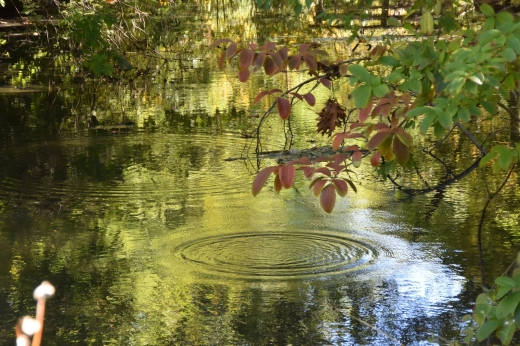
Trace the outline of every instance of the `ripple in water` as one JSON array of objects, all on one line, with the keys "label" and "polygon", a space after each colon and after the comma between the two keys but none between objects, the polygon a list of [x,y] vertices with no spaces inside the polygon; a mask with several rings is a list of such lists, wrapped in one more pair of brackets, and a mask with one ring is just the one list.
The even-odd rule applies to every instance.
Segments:
[{"label": "ripple in water", "polygon": [[175,249],[175,253],[191,264],[197,266],[197,270],[209,274],[223,274],[231,276],[253,279],[258,278],[278,278],[285,279],[289,278],[316,277],[327,275],[340,274],[364,269],[378,259],[378,251],[372,246],[366,242],[337,235],[305,233],[292,233],[243,233],[214,236],[202,238],[183,244]]}]

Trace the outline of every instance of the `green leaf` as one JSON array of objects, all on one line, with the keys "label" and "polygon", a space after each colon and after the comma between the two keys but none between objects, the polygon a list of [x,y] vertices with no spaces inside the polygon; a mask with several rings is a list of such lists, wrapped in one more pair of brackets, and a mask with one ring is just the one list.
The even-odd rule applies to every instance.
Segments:
[{"label": "green leaf", "polygon": [[503,345],[508,345],[511,343],[513,336],[515,332],[515,324],[513,320],[511,319],[507,319],[499,330],[497,334],[497,335],[502,342]]},{"label": "green leaf", "polygon": [[429,108],[428,107],[420,106],[422,107],[417,107],[412,109],[405,114],[406,117],[413,117],[424,114]]},{"label": "green leaf", "polygon": [[468,122],[470,119],[470,113],[469,109],[465,108],[460,108],[458,112],[458,116],[460,121],[463,123]]},{"label": "green leaf", "polygon": [[430,113],[423,119],[420,125],[420,130],[423,135],[427,132],[433,122],[437,117],[438,116],[434,113]]},{"label": "green leaf", "polygon": [[356,87],[351,93],[352,98],[353,97],[356,108],[360,109],[365,108],[368,104],[372,97],[372,89],[370,86],[366,85]]},{"label": "green leaf", "polygon": [[479,167],[483,167],[485,165],[490,161],[495,158],[498,154],[499,153],[495,151],[491,151],[482,158],[479,163]]},{"label": "green leaf", "polygon": [[495,104],[492,103],[488,101],[481,101],[481,104],[485,110],[491,114],[495,114],[496,112],[496,108]]},{"label": "green leaf", "polygon": [[389,17],[387,20],[387,24],[390,26],[397,27],[401,27],[401,21],[394,17]]},{"label": "green leaf", "polygon": [[444,135],[446,131],[446,128],[439,123],[440,122],[435,122],[434,127],[434,134],[437,139],[441,139]]},{"label": "green leaf", "polygon": [[450,128],[452,125],[453,119],[452,121],[452,116],[447,112],[441,112],[438,117],[438,120],[441,125],[445,128]]},{"label": "green leaf", "polygon": [[485,3],[480,5],[480,11],[485,15],[488,17],[489,17],[493,16],[495,12],[493,8],[489,5]]},{"label": "green leaf", "polygon": [[310,9],[312,4],[313,4],[313,0],[305,0],[305,4],[308,9]]},{"label": "green leaf", "polygon": [[381,65],[395,67],[401,66],[401,63],[395,58],[391,56],[384,56],[379,59],[379,62]]},{"label": "green leaf", "polygon": [[496,284],[500,286],[507,287],[505,286],[512,288],[517,287],[517,285],[515,281],[511,278],[502,276],[495,279],[495,284]]},{"label": "green leaf", "polygon": [[380,85],[372,89],[373,92],[375,96],[380,97],[380,98],[385,96],[390,91],[387,85],[385,84],[380,84]]},{"label": "green leaf", "polygon": [[520,40],[517,38],[513,36],[508,36],[506,40],[506,46],[509,48],[513,49],[517,55],[520,54]]},{"label": "green leaf", "polygon": [[515,292],[511,294],[502,299],[497,307],[496,314],[497,314],[497,318],[501,319],[504,318],[509,315],[512,315],[515,310],[520,302],[520,292]]},{"label": "green leaf", "polygon": [[474,310],[473,317],[475,321],[480,327],[484,323],[486,318],[491,310],[492,306],[487,302],[485,303],[477,303],[475,306]]},{"label": "green leaf", "polygon": [[506,61],[511,62],[515,61],[517,59],[517,55],[514,50],[510,48],[507,48],[503,50],[501,55]]},{"label": "green leaf", "polygon": [[348,70],[355,76],[359,78],[362,81],[368,84],[370,83],[370,79],[371,75],[369,71],[364,67],[360,65],[357,65],[353,64],[348,66]]},{"label": "green leaf", "polygon": [[420,81],[421,80],[414,80],[410,81],[409,87],[411,91],[415,92],[420,94],[422,91],[422,85]]},{"label": "green leaf", "polygon": [[490,319],[481,326],[478,331],[476,335],[477,341],[481,341],[485,339],[498,328],[502,321],[500,320],[494,319]]}]

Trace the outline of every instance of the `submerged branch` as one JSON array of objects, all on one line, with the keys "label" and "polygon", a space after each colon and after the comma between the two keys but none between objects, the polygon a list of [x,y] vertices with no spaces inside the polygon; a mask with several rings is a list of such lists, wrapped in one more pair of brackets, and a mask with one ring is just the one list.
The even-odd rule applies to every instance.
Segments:
[{"label": "submerged branch", "polygon": [[481,272],[481,283],[483,290],[485,287],[485,275],[484,268],[485,264],[484,262],[482,240],[482,235],[483,225],[485,220],[487,208],[493,199],[504,187],[511,176],[514,169],[516,165],[512,165],[512,166],[503,182],[495,192],[489,195],[484,206],[483,210],[482,210],[478,228],[478,247],[480,260]]}]

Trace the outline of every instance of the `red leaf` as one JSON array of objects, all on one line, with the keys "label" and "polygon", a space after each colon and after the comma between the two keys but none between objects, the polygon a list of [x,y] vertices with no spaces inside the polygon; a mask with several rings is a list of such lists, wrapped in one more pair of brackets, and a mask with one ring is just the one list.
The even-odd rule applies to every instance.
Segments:
[{"label": "red leaf", "polygon": [[229,59],[235,55],[236,51],[236,44],[237,43],[233,42],[227,47],[226,51],[226,55],[228,59]]},{"label": "red leaf", "polygon": [[238,76],[239,74],[239,78],[240,82],[246,82],[248,79],[250,75],[250,71],[247,69],[245,70],[240,70]]},{"label": "red leaf", "polygon": [[278,169],[278,167],[276,166],[270,166],[272,167],[267,167],[263,169],[258,173],[254,179],[252,184],[252,188],[251,188],[253,196],[255,196],[260,192],[263,187],[263,186],[271,174],[272,173]]},{"label": "red leaf", "polygon": [[371,101],[368,106],[364,108],[359,111],[359,115],[358,117],[360,122],[362,123],[366,121],[370,115],[373,107],[373,103]]},{"label": "red leaf", "polygon": [[409,157],[409,152],[408,147],[403,144],[399,139],[398,136],[394,137],[393,146],[395,155],[398,162],[400,165],[405,166],[408,161]]},{"label": "red leaf", "polygon": [[294,69],[298,70],[301,64],[302,60],[300,55],[295,55],[290,58],[289,61],[288,65],[291,70],[295,70]]},{"label": "red leaf", "polygon": [[221,44],[222,43],[235,42],[229,39],[223,38],[222,39],[218,39],[212,43],[209,47],[210,48],[212,48]]},{"label": "red leaf", "polygon": [[331,81],[327,78],[321,78],[320,81],[324,86],[330,89],[331,89]]},{"label": "red leaf", "polygon": [[408,92],[403,94],[399,97],[404,104],[405,106],[409,106],[411,98],[411,94]]},{"label": "red leaf", "polygon": [[283,120],[287,120],[290,115],[290,102],[286,99],[282,97],[278,97],[277,102],[278,113]]},{"label": "red leaf", "polygon": [[250,69],[249,68],[253,61],[254,57],[254,53],[253,51],[248,49],[245,49],[240,52],[239,61],[239,68],[242,70]]},{"label": "red leaf", "polygon": [[347,183],[343,180],[339,179],[332,180],[332,181],[338,194],[342,197],[344,197],[346,196],[348,191],[348,187]]},{"label": "red leaf", "polygon": [[320,197],[320,202],[321,206],[326,213],[331,213],[335,205],[336,193],[336,191],[333,185],[329,185],[322,190]]},{"label": "red leaf", "polygon": [[312,182],[310,186],[313,190],[313,194],[316,196],[318,196],[322,191],[325,186],[328,182],[328,180],[326,179],[317,179]]},{"label": "red leaf", "polygon": [[220,70],[223,70],[225,66],[226,62],[226,51],[224,51],[221,55],[219,59],[218,66]]},{"label": "red leaf", "polygon": [[276,175],[274,182],[274,188],[276,192],[280,192],[282,188],[282,184],[280,179],[280,175]]},{"label": "red leaf", "polygon": [[276,92],[282,92],[282,90],[280,89],[270,89],[272,90],[263,91],[258,94],[255,98],[253,102],[253,104],[255,104],[259,102],[264,96],[269,95]]},{"label": "red leaf", "polygon": [[379,165],[381,157],[381,153],[378,151],[376,151],[372,156],[370,159],[370,162],[372,166],[377,167]]},{"label": "red leaf", "polygon": [[303,57],[304,60],[307,65],[311,71],[313,71],[317,70],[317,62],[315,57],[311,55],[307,54],[306,53]]},{"label": "red leaf", "polygon": [[285,165],[280,167],[279,171],[279,175],[282,186],[287,189],[291,187],[294,181],[295,175],[295,167],[292,165]]},{"label": "red leaf", "polygon": [[381,131],[377,133],[369,140],[369,141],[367,145],[368,149],[372,151],[373,150],[377,148],[382,143],[391,135],[391,132],[385,131]]},{"label": "red leaf", "polygon": [[360,166],[363,155],[361,151],[355,151],[352,155],[352,157],[351,157],[354,167],[358,167]]},{"label": "red leaf", "polygon": [[316,100],[313,94],[309,92],[309,93],[304,94],[303,97],[310,106],[313,107],[315,105],[316,101]]},{"label": "red leaf", "polygon": [[332,143],[332,146],[335,150],[338,149],[341,144],[346,137],[348,133],[344,132],[342,133],[335,133],[337,134],[333,135],[334,139]]},{"label": "red leaf", "polygon": [[266,74],[270,76],[273,76],[278,71],[278,67],[274,62],[270,56],[266,56],[264,62],[264,69]]},{"label": "red leaf", "polygon": [[276,52],[271,52],[269,54],[275,63],[279,68],[282,68],[283,66],[283,61],[279,54]]},{"label": "red leaf", "polygon": [[254,51],[258,46],[258,44],[252,43],[248,45],[250,47],[248,48]]},{"label": "red leaf", "polygon": [[279,54],[283,61],[287,61],[288,57],[289,48],[288,50],[288,48],[284,46],[278,50],[278,54]]}]

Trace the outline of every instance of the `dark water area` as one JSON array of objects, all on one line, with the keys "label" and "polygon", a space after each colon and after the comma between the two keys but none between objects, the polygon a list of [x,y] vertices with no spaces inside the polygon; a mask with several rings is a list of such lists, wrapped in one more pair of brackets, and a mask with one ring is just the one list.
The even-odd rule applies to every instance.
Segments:
[{"label": "dark water area", "polygon": [[[458,339],[462,316],[471,312],[473,302],[481,290],[480,265],[477,246],[477,227],[486,196],[484,173],[476,170],[443,191],[410,197],[378,178],[367,163],[358,170],[358,191],[338,200],[334,212],[325,214],[300,174],[294,188],[275,194],[271,181],[256,198],[251,195],[250,185],[258,168],[250,136],[269,103],[251,104],[258,90],[274,82],[257,73],[247,85],[238,82],[233,68],[218,72],[215,57],[201,48],[163,65],[154,60],[135,58],[134,64],[149,67],[148,73],[114,80],[99,80],[67,73],[67,58],[53,71],[47,70],[51,60],[37,59],[9,66],[10,77],[20,73],[28,82],[5,76],[0,100],[0,345],[14,345],[14,327],[19,317],[34,313],[33,289],[46,279],[56,286],[56,295],[48,301],[43,339],[44,345],[438,345],[430,336]],[[520,249],[518,176],[515,172],[504,190],[489,208],[483,235],[485,270],[488,283],[505,271]],[[472,145],[464,136],[455,137],[433,151],[444,163],[426,155],[417,170],[431,183],[462,171],[472,164],[477,154],[465,149]],[[316,134],[314,110],[298,104],[294,109],[295,149],[327,144],[327,139]],[[266,150],[284,149],[283,122],[273,115],[264,126],[263,141]],[[213,17],[206,20],[213,29],[233,30],[233,18],[250,18],[255,13],[238,6],[221,15],[218,28]],[[424,182],[413,172],[405,172],[397,180],[405,185],[424,189]],[[322,40],[323,48],[342,54],[344,40]],[[255,29],[256,19],[243,26],[260,38],[273,35]],[[326,90],[316,90],[318,111],[328,96]],[[492,191],[500,184],[503,175],[486,181]],[[292,36],[279,36],[278,42],[287,43],[300,40]],[[302,73],[290,77],[293,84],[306,78]],[[434,143],[417,143],[418,152]],[[293,30],[294,35],[308,41],[308,36]],[[274,163],[263,159],[260,166]]]}]

